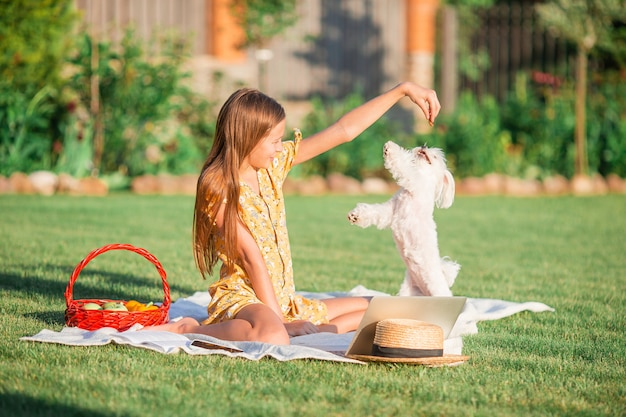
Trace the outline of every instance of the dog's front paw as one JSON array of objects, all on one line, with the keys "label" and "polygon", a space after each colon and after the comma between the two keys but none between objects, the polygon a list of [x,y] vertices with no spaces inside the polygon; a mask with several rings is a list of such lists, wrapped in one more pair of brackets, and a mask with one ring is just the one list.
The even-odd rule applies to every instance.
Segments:
[{"label": "dog's front paw", "polygon": [[366,227],[370,225],[366,221],[365,210],[363,204],[358,204],[355,208],[348,213],[348,220],[351,224],[356,225],[362,227]]},{"label": "dog's front paw", "polygon": [[390,203],[376,204],[358,203],[354,209],[348,213],[348,220],[354,225],[364,228],[374,225],[381,229],[389,227],[391,217],[391,207]]},{"label": "dog's front paw", "polygon": [[349,212],[347,217],[349,222],[352,224],[357,225],[359,220],[359,216],[357,211],[358,210],[354,209],[353,210]]}]

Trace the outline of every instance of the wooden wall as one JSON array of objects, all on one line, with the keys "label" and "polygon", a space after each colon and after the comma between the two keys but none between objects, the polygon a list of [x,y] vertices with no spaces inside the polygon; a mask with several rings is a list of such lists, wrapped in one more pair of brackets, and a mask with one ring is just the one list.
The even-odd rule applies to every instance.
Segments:
[{"label": "wooden wall", "polygon": [[358,88],[367,96],[373,95],[405,78],[406,68],[404,0],[346,0],[342,1],[326,0],[300,0],[299,12],[302,17],[301,22],[272,44],[275,56],[269,63],[269,90],[278,93],[287,99],[304,99],[313,94],[330,97],[342,97]]},{"label": "wooden wall", "polygon": [[75,0],[76,6],[83,15],[83,20],[92,33],[114,40],[120,39],[126,27],[131,26],[136,30],[137,35],[147,40],[156,33],[166,30],[175,30],[190,37],[194,54],[201,54],[206,53],[206,22],[208,10],[206,6],[207,0]]},{"label": "wooden wall", "polygon": [[[261,81],[268,93],[282,100],[307,100],[313,95],[329,97],[342,97],[358,88],[367,98],[407,78],[406,25],[406,0],[298,0],[300,22],[270,44],[274,56],[266,65],[266,77]],[[563,41],[556,40],[539,26],[533,11],[534,0],[510,0],[501,2],[481,14],[482,26],[471,41],[473,49],[485,49],[490,56],[491,68],[474,81],[460,76],[459,89],[472,89],[477,95],[490,94],[502,99],[514,85],[516,75],[519,71],[552,73],[564,77],[571,74],[572,47]],[[211,21],[212,0],[76,0],[76,5],[84,14],[84,21],[97,33],[119,38],[123,27],[132,23],[136,28],[137,34],[148,39],[155,30],[175,29],[192,37],[194,55],[211,57]],[[254,74],[246,80],[255,79],[259,68],[253,51],[248,51],[245,72]],[[219,64],[210,66],[236,77],[232,66]],[[240,64],[236,70],[242,72]]]}]

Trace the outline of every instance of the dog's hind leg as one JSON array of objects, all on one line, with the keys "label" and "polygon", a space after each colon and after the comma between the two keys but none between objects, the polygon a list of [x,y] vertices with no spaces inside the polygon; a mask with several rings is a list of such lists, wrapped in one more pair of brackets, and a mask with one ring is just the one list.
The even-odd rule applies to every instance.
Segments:
[{"label": "dog's hind leg", "polygon": [[423,295],[428,296],[452,296],[450,289],[443,271],[441,267],[441,261],[437,254],[425,254],[419,251],[411,250],[413,251],[404,251],[403,258],[409,272],[412,285],[418,288]]},{"label": "dog's hind leg", "polygon": [[413,284],[412,278],[408,270],[405,273],[405,277],[398,292],[397,296],[423,296],[422,292],[420,291],[418,287]]},{"label": "dog's hind leg", "polygon": [[446,256],[441,259],[441,264],[443,272],[449,287],[452,287],[455,281],[461,267],[460,265]]}]

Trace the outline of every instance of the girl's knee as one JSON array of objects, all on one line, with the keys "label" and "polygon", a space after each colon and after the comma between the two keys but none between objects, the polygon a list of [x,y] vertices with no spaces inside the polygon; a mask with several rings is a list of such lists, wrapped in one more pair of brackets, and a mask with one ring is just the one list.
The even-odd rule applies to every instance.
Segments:
[{"label": "girl's knee", "polygon": [[251,340],[267,343],[279,345],[290,345],[290,339],[286,329],[285,329],[284,325],[265,324],[252,329]]},{"label": "girl's knee", "polygon": [[189,317],[184,317],[178,321],[173,323],[175,327],[175,332],[180,334],[187,333],[194,333],[200,325],[198,321],[193,318]]},{"label": "girl's knee", "polygon": [[281,320],[270,308],[263,304],[252,304],[243,308],[237,315],[236,319],[241,319],[247,322],[249,326],[245,331],[245,335],[242,335],[244,340],[255,341],[280,345],[288,345],[290,342],[287,330]]}]

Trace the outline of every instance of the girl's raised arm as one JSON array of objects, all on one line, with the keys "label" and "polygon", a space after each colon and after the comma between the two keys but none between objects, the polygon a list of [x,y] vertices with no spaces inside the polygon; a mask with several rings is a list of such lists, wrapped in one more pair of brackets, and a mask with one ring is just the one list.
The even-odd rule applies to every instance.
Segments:
[{"label": "girl's raised arm", "polygon": [[428,89],[409,82],[403,82],[390,90],[372,99],[347,113],[329,127],[305,139],[301,143],[294,163],[298,164],[308,160],[341,144],[352,140],[375,122],[403,97],[407,96],[422,110],[427,120],[432,124],[437,116],[441,107],[436,94],[434,90]]}]

